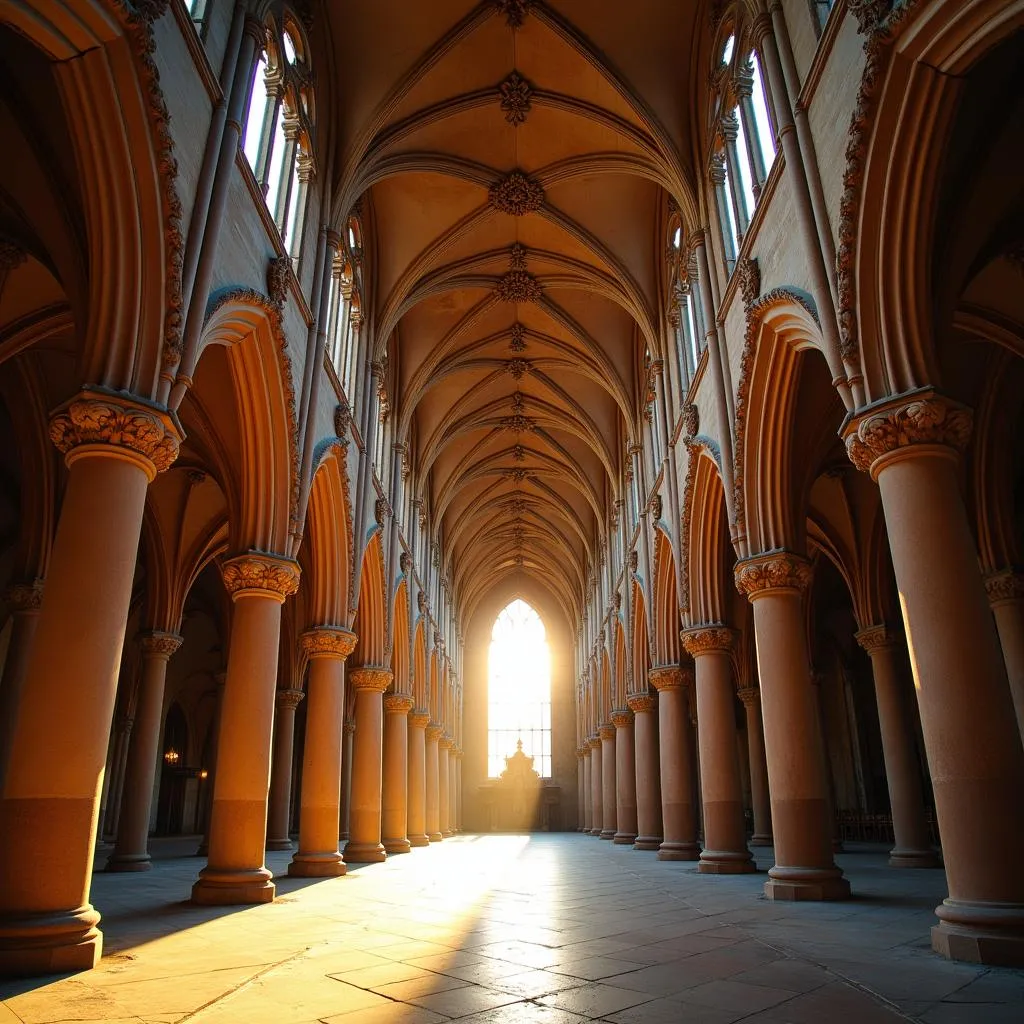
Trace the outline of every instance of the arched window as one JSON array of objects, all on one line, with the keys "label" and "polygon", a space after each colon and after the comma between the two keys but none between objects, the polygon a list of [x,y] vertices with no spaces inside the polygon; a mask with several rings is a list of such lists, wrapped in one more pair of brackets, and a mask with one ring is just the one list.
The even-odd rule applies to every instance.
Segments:
[{"label": "arched window", "polygon": [[809,0],[816,30],[821,33],[835,4],[835,0]]},{"label": "arched window", "polygon": [[353,216],[347,224],[333,263],[329,295],[327,338],[327,350],[350,404],[354,407],[353,377],[357,363],[358,337],[362,317],[358,273],[362,252],[359,243],[359,223]]},{"label": "arched window", "polygon": [[670,237],[669,260],[671,277],[669,290],[671,297],[668,316],[675,333],[676,343],[676,367],[680,384],[680,400],[684,398],[694,378],[706,345],[697,274],[697,261],[692,246],[688,246],[681,224],[677,221],[670,224]]},{"label": "arched window", "polygon": [[534,758],[533,767],[543,779],[551,777],[551,720],[550,653],[544,626],[537,612],[523,600],[515,599],[499,614],[493,627],[489,655],[488,684],[488,777],[498,777],[505,768],[505,758],[514,755],[521,740],[523,753]]},{"label": "arched window", "polygon": [[185,5],[191,20],[200,38],[204,38],[208,19],[209,10],[212,4],[212,0],[185,0]]},{"label": "arched window", "polygon": [[266,44],[258,59],[251,90],[243,144],[243,149],[290,256],[296,261],[300,254],[309,186],[314,174],[312,138],[313,118],[310,69],[300,33],[287,15],[283,20],[270,20],[266,27]]}]

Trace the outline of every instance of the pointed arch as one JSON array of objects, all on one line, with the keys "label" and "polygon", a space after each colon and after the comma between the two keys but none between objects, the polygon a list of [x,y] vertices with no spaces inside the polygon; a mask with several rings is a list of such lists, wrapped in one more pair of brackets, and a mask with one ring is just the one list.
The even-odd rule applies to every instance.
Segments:
[{"label": "pointed arch", "polygon": [[428,680],[426,645],[425,637],[427,630],[424,619],[421,615],[416,623],[412,646],[412,693],[415,709],[428,709]]},{"label": "pointed arch", "polygon": [[314,624],[346,626],[348,622],[348,598],[352,568],[353,527],[347,463],[347,448],[335,441],[315,454],[313,475],[307,512],[308,528],[306,532],[311,568],[309,583],[311,589],[310,614]]},{"label": "pointed arch", "polygon": [[687,618],[690,625],[724,622],[726,618],[726,595],[727,591],[726,564],[733,562],[733,552],[727,542],[724,488],[718,466],[706,449],[694,446],[690,454],[694,464],[693,492],[690,498],[691,512],[683,542],[688,548],[689,613]]},{"label": "pointed arch", "polygon": [[654,592],[655,624],[653,640],[653,659],[656,664],[679,664],[679,636],[681,625],[677,588],[675,559],[670,539],[663,529],[655,528]]},{"label": "pointed arch", "polygon": [[395,594],[392,618],[393,627],[391,668],[396,693],[410,693],[412,685],[410,674],[410,636],[408,590],[407,582],[403,579],[400,583]]},{"label": "pointed arch", "polygon": [[386,637],[387,633],[386,610],[386,592],[380,534],[378,530],[372,537],[364,553],[359,578],[358,599],[354,630],[358,638],[354,659],[357,664],[383,667],[387,665]]},{"label": "pointed arch", "polygon": [[648,682],[647,678],[650,661],[646,605],[643,589],[635,578],[632,584],[632,628],[631,647],[632,693],[646,693],[648,689]]}]

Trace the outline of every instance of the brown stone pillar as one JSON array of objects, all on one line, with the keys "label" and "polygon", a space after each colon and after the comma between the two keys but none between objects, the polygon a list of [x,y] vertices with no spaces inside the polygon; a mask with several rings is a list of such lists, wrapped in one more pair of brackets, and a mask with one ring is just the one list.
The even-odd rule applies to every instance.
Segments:
[{"label": "brown stone pillar", "polygon": [[915,729],[911,710],[908,704],[910,695],[904,691],[896,659],[897,637],[884,626],[873,626],[856,633],[856,640],[869,655],[872,665],[884,762],[893,820],[895,846],[890,852],[889,865],[895,867],[937,867],[938,859],[932,848],[926,819],[920,773],[914,746]]},{"label": "brown stone pillar", "polygon": [[696,817],[693,799],[694,788],[691,767],[693,761],[690,730],[687,722],[686,691],[692,682],[692,675],[677,666],[661,666],[649,670],[650,685],[658,692],[658,712],[660,747],[661,800],[663,831],[663,840],[658,849],[658,859],[668,861],[697,860],[700,853],[697,837]]},{"label": "brown stone pillar", "polygon": [[106,834],[116,838],[120,817],[126,763],[134,719],[128,715],[118,715],[114,721],[114,733],[109,760],[109,772],[111,780],[106,796],[106,809],[105,820]]},{"label": "brown stone pillar", "polygon": [[771,824],[770,798],[760,705],[760,690],[755,686],[740,689],[738,694],[745,707],[747,740],[754,826],[752,839],[748,843],[752,846],[771,846],[773,842]]},{"label": "brown stone pillar", "polygon": [[592,761],[591,763],[589,740],[584,740],[580,752],[583,780],[582,802],[583,834],[590,834],[593,822],[592,777]]},{"label": "brown stone pillar", "polygon": [[831,825],[820,730],[811,679],[802,599],[812,574],[806,559],[781,550],[738,562],[735,569],[736,587],[752,601],[753,609],[773,823],[776,863],[770,870],[765,892],[769,899],[803,900],[845,899],[849,894],[849,885],[833,861]]},{"label": "brown stone pillar", "polygon": [[210,762],[207,768],[207,778],[202,782],[205,789],[204,801],[206,820],[203,837],[196,852],[196,856],[208,857],[209,847],[209,837],[212,818],[212,789],[214,785],[216,774],[217,756],[223,696],[226,678],[226,671],[215,674],[216,689],[215,694],[216,705],[212,725],[212,734],[210,748]]},{"label": "brown stone pillar", "polygon": [[386,860],[386,851],[381,842],[383,709],[383,693],[392,682],[392,674],[387,669],[363,666],[350,671],[349,682],[356,694],[350,818],[350,837],[343,852],[348,863],[376,863]]},{"label": "brown stone pillar", "polygon": [[356,636],[350,631],[331,626],[317,626],[302,634],[303,648],[309,660],[307,711],[300,799],[299,843],[288,869],[288,875],[302,877],[333,877],[345,874],[346,868],[339,850],[341,778],[342,772],[342,733],[345,704],[345,660],[355,648]]},{"label": "brown stone pillar", "polygon": [[427,710],[417,709],[408,716],[408,838],[412,847],[420,847],[430,845],[426,830],[426,741],[425,730],[430,718]]},{"label": "brown stone pillar", "polygon": [[439,742],[442,732],[441,726],[431,722],[425,729],[426,753],[426,792],[425,799],[427,836],[430,842],[439,842],[444,839],[440,826],[439,767]]},{"label": "brown stone pillar", "polygon": [[452,835],[450,823],[450,762],[449,753],[452,740],[444,734],[438,739],[438,800],[439,828],[443,837],[448,838]]},{"label": "brown stone pillar", "polygon": [[98,390],[81,392],[53,416],[49,436],[65,455],[68,475],[35,636],[28,658],[0,805],[0,975],[31,975],[87,969],[95,966],[103,949],[98,914],[89,902],[99,804],[147,486],[177,455],[181,430],[165,412],[120,394],[116,395]]},{"label": "brown stone pillar", "polygon": [[450,788],[449,817],[450,829],[453,835],[459,831],[458,816],[458,798],[457,794],[458,788],[459,760],[460,754],[454,742],[449,751],[449,784]]},{"label": "brown stone pillar", "polygon": [[13,742],[15,725],[23,688],[28,659],[35,634],[38,615],[42,600],[43,581],[38,579],[31,583],[15,584],[9,587],[5,596],[11,611],[12,626],[0,688],[0,793],[2,793],[8,760]]},{"label": "brown stone pillar", "polygon": [[1001,646],[1019,731],[1024,741],[1024,573],[1012,569],[990,574],[985,580],[985,588],[995,620]]},{"label": "brown stone pillar", "polygon": [[600,736],[596,734],[588,738],[588,746],[590,751],[591,773],[591,824],[590,835],[600,837],[603,825],[603,772],[601,742]]},{"label": "brown stone pillar", "polygon": [[293,847],[289,834],[291,789],[294,752],[294,734],[296,709],[306,695],[302,689],[277,689],[275,697],[276,707],[273,737],[273,759],[270,785],[266,849],[270,851],[291,851]]},{"label": "brown stone pillar", "polygon": [[408,853],[411,849],[411,844],[407,836],[408,824],[408,716],[413,704],[412,697],[402,694],[388,694],[384,699],[384,733],[382,815],[382,842],[387,853]]},{"label": "brown stone pillar", "polygon": [[158,752],[166,675],[169,659],[182,643],[180,635],[153,631],[141,637],[142,661],[136,709],[127,759],[121,811],[115,848],[106,865],[106,871],[142,871],[151,868],[148,841],[154,783],[159,756]]},{"label": "brown stone pillar", "polygon": [[355,726],[354,719],[346,718],[343,725],[343,751],[342,756],[343,770],[341,788],[341,809],[339,839],[348,840],[350,832],[350,816],[352,793],[352,776],[353,760],[352,755],[354,742]]},{"label": "brown stone pillar", "polygon": [[724,627],[712,626],[698,628],[681,634],[685,649],[694,658],[696,698],[699,724],[698,735],[704,831],[704,845],[698,870],[703,873],[746,873],[756,870],[746,841],[741,778],[738,761],[737,732],[735,721],[735,691],[730,651],[733,645],[733,631]]},{"label": "brown stone pillar", "polygon": [[192,900],[201,904],[243,904],[272,902],[275,891],[271,873],[264,865],[274,709],[280,639],[281,605],[298,588],[299,566],[291,560],[253,552],[229,560],[221,567],[224,583],[234,603],[234,609],[218,739],[218,757],[211,819],[208,863],[192,888]]},{"label": "brown stone pillar", "polygon": [[636,776],[633,712],[626,708],[614,710],[611,715],[612,722],[616,729],[615,754],[616,768],[615,783],[616,832],[612,842],[618,845],[632,845],[637,837],[637,809]]},{"label": "brown stone pillar", "polygon": [[613,840],[617,831],[616,745],[616,730],[613,724],[604,724],[598,729],[601,743],[603,826],[599,838],[606,840]]},{"label": "brown stone pillar", "polygon": [[999,640],[978,567],[978,555],[961,495],[957,469],[958,454],[967,445],[971,413],[932,391],[923,390],[874,409],[847,429],[847,448],[854,465],[869,472],[879,485],[899,592],[932,782],[950,897],[936,910],[941,922],[932,931],[933,948],[951,958],[1003,964],[1024,965],[1024,875],[1018,862],[1024,845],[1024,814],[1019,813],[1024,785],[1024,755]]},{"label": "brown stone pillar", "polygon": [[633,845],[636,850],[657,851],[661,845],[661,801],[658,726],[656,711],[658,699],[657,694],[632,694],[627,697],[627,703],[634,716],[635,770],[637,821],[638,834]]}]

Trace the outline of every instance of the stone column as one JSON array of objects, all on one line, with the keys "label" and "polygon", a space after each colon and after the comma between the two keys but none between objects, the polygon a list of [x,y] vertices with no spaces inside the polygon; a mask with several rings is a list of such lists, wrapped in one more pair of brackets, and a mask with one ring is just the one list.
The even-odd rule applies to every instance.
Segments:
[{"label": "stone column", "polygon": [[588,738],[588,744],[590,751],[591,773],[591,824],[590,835],[600,837],[603,825],[604,814],[603,809],[603,773],[601,740],[599,735],[595,734]]},{"label": "stone column", "polygon": [[454,740],[449,752],[449,778],[450,788],[449,821],[452,834],[459,832],[458,789],[458,782],[461,753],[455,745]]},{"label": "stone column", "polygon": [[288,869],[288,875],[302,877],[333,877],[345,874],[346,868],[339,850],[341,780],[342,770],[342,733],[345,704],[345,659],[353,652],[357,639],[353,632],[324,624],[306,631],[300,639],[310,664],[307,683],[308,699],[300,798],[299,843]]},{"label": "stone column", "polygon": [[291,788],[294,750],[295,713],[305,694],[301,689],[278,689],[275,698],[276,703],[275,724],[273,735],[273,759],[270,786],[266,849],[270,851],[291,851],[293,847],[289,834]]},{"label": "stone column", "polygon": [[84,389],[52,416],[49,435],[65,457],[68,475],[35,636],[29,652],[0,804],[0,974],[32,975],[90,969],[103,953],[98,914],[89,901],[100,797],[147,487],[177,456],[181,433],[174,417],[126,394]]},{"label": "stone column", "polygon": [[354,719],[349,718],[344,720],[343,729],[343,739],[341,795],[341,809],[339,839],[348,840],[350,832],[350,815],[352,795],[352,778],[353,760],[352,756],[354,743],[355,723]]},{"label": "stone column", "polygon": [[439,767],[439,741],[443,730],[437,723],[429,723],[425,729],[426,753],[426,770],[425,775],[426,789],[425,800],[427,836],[430,842],[439,842],[444,839],[440,826]]},{"label": "stone column", "polygon": [[449,753],[452,741],[448,736],[442,734],[438,741],[438,800],[439,828],[443,837],[448,838],[452,835],[450,821],[450,762]]},{"label": "stone column", "polygon": [[613,840],[617,831],[616,745],[616,730],[613,724],[604,724],[598,729],[601,743],[603,826],[599,838],[606,840]]},{"label": "stone column", "polygon": [[615,783],[616,832],[612,842],[618,845],[632,845],[637,837],[637,799],[633,712],[625,708],[612,710],[611,719],[616,730],[615,751],[616,772]]},{"label": "stone column", "polygon": [[986,593],[994,616],[1001,646],[1019,731],[1024,741],[1024,572],[1010,569],[988,575],[985,580]]},{"label": "stone column", "polygon": [[677,666],[662,666],[650,669],[649,682],[658,693],[658,712],[660,747],[661,802],[664,838],[658,849],[658,859],[668,861],[697,860],[700,853],[697,837],[697,826],[693,797],[694,789],[691,767],[693,760],[690,729],[687,722],[686,693],[692,682],[692,675]]},{"label": "stone column", "polygon": [[264,865],[273,726],[282,603],[298,589],[300,569],[294,560],[253,552],[226,561],[222,567],[223,581],[234,603],[234,610],[218,740],[218,758],[211,819],[208,863],[193,886],[192,898],[195,903],[221,905],[272,902],[275,892],[271,873]]},{"label": "stone column", "polygon": [[634,714],[635,770],[637,822],[638,834],[633,845],[636,850],[657,851],[661,845],[661,801],[658,726],[655,712],[659,698],[654,694],[632,694],[627,697],[628,707]]},{"label": "stone column", "polygon": [[114,721],[114,731],[113,744],[109,759],[109,772],[111,779],[106,795],[106,804],[105,821],[106,833],[116,839],[120,818],[125,771],[134,718],[128,715],[118,715]]},{"label": "stone column", "polygon": [[742,787],[738,758],[737,733],[735,721],[735,694],[731,656],[734,636],[732,630],[717,626],[695,628],[682,634],[683,646],[694,659],[696,696],[699,723],[698,735],[704,831],[704,846],[698,870],[702,873],[746,873],[756,870],[746,842]]},{"label": "stone column", "polygon": [[384,733],[382,813],[382,842],[388,854],[407,853],[412,849],[408,835],[408,716],[413,704],[411,696],[400,694],[388,694],[384,699]]},{"label": "stone column", "polygon": [[[210,761],[207,778],[205,785],[210,788],[215,784],[218,756],[218,748],[224,689],[226,680],[226,672],[220,672],[215,675],[216,689],[216,705],[212,727],[213,729],[211,744]],[[208,788],[205,800],[206,812],[206,823],[203,836],[196,852],[196,856],[207,857],[209,850],[209,838],[212,819],[212,793]]]},{"label": "stone column", "polygon": [[898,637],[883,625],[867,627],[854,636],[871,659],[887,783],[893,820],[895,846],[890,852],[889,864],[893,867],[938,867],[938,859],[932,847],[926,818],[919,766],[914,748],[915,729],[911,710],[908,704],[910,693],[905,693],[896,659]]},{"label": "stone column", "polygon": [[849,897],[849,886],[833,859],[828,790],[816,706],[810,675],[810,662],[802,601],[811,577],[811,569],[805,558],[780,550],[737,562],[735,570],[736,587],[752,601],[762,701],[766,755],[770,789],[776,863],[770,870],[764,893],[771,899],[796,900],[829,900]]},{"label": "stone column", "polygon": [[971,432],[970,412],[933,391],[924,389],[876,407],[847,428],[846,444],[854,465],[869,472],[879,485],[902,608],[933,787],[950,897],[936,910],[941,923],[932,930],[933,949],[951,958],[1003,964],[1024,965],[1024,877],[1018,858],[1024,846],[1024,816],[1019,811],[1024,784],[1024,754],[998,635],[978,566],[977,552],[960,490],[957,463]]},{"label": "stone column", "polygon": [[755,685],[741,689],[738,694],[745,707],[747,740],[754,824],[753,833],[749,846],[771,846],[773,842],[771,826],[771,815],[770,798],[764,742],[764,736],[760,708],[760,691]]},{"label": "stone column", "polygon": [[583,825],[582,832],[589,835],[593,824],[592,778],[592,764],[590,754],[589,740],[584,740],[580,750],[583,778],[583,796],[582,809]]},{"label": "stone column", "polygon": [[142,662],[135,716],[128,751],[116,845],[106,864],[106,871],[142,871],[151,868],[148,841],[152,800],[157,767],[166,674],[169,659],[182,643],[181,636],[164,632],[152,632],[142,636]]},{"label": "stone column", "polygon": [[429,720],[429,713],[424,709],[416,709],[408,716],[408,819],[407,824],[409,841],[412,847],[420,847],[430,845],[426,830],[426,743],[425,730]]},{"label": "stone column", "polygon": [[23,688],[28,659],[30,653],[42,600],[43,581],[38,579],[31,583],[14,584],[8,588],[5,597],[10,608],[12,625],[2,680],[0,680],[0,793],[2,793],[8,758],[13,744],[14,731]]},{"label": "stone column", "polygon": [[349,682],[356,694],[351,791],[350,835],[344,853],[347,863],[376,863],[386,860],[386,852],[381,840],[383,717],[383,694],[392,681],[391,671],[381,668],[363,666],[350,671]]}]

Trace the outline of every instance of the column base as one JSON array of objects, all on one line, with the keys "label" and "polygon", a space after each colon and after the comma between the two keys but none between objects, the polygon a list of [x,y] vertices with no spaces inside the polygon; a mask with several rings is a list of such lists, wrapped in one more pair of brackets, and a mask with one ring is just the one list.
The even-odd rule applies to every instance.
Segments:
[{"label": "column base", "polygon": [[594,837],[600,838],[601,834],[601,828],[591,828],[588,834]]},{"label": "column base", "polygon": [[1001,966],[1018,967],[1024,966],[1024,904],[976,903],[947,899],[934,911],[941,921],[931,929],[932,949],[948,959]]},{"label": "column base", "polygon": [[601,840],[613,840],[616,834],[615,829],[608,828],[610,829],[602,829],[599,835]]},{"label": "column base", "polygon": [[411,847],[424,847],[429,845],[430,841],[429,837],[425,834],[415,835],[409,836],[409,840]]},{"label": "column base", "polygon": [[431,843],[439,842],[443,841],[443,836],[441,831],[434,832],[428,833],[428,841]]},{"label": "column base", "polygon": [[637,838],[636,834],[632,833],[616,832],[612,842],[616,845],[633,845]]},{"label": "column base", "polygon": [[411,842],[407,838],[401,837],[402,838],[389,839],[385,838],[382,842],[385,850],[387,854],[401,854],[410,853],[412,846]]},{"label": "column base", "polygon": [[633,848],[640,851],[658,851],[662,844],[662,837],[658,836],[648,836],[638,835],[634,841]]},{"label": "column base", "polygon": [[699,845],[695,842],[662,841],[658,848],[657,859],[661,861],[695,861],[699,859],[701,852]]},{"label": "column base", "polygon": [[73,911],[0,918],[0,977],[29,977],[89,970],[98,965],[102,955],[103,937],[97,926],[101,915],[89,904]]},{"label": "column base", "polygon": [[749,851],[710,851],[706,849],[701,853],[697,872],[704,874],[732,874],[753,873],[757,870]]},{"label": "column base", "polygon": [[760,847],[769,847],[773,846],[773,836],[770,834],[754,834],[748,843],[749,846]]},{"label": "column base", "polygon": [[346,874],[347,869],[340,853],[335,852],[304,854],[300,852],[295,854],[288,868],[288,876],[295,877],[317,878],[322,877],[339,877]]},{"label": "column base", "polygon": [[387,853],[382,843],[354,843],[350,841],[345,847],[344,858],[347,863],[380,863],[386,861]]},{"label": "column base", "polygon": [[294,850],[294,845],[290,839],[268,839],[265,846],[265,850],[274,852],[285,851],[290,851]]},{"label": "column base", "polygon": [[151,857],[148,853],[136,854],[119,854],[115,852],[108,859],[104,868],[104,872],[138,872],[151,870]]},{"label": "column base", "polygon": [[839,868],[809,868],[780,866],[776,865],[769,870],[769,878],[764,887],[765,896],[769,899],[784,901],[827,901],[848,899],[851,893],[849,882],[844,878]]},{"label": "column base", "polygon": [[269,903],[273,901],[276,891],[270,871],[265,868],[253,871],[215,871],[208,867],[200,872],[200,878],[193,884],[191,898],[193,903],[200,905],[243,905]]},{"label": "column base", "polygon": [[942,865],[936,851],[931,849],[913,850],[901,850],[895,847],[890,853],[888,862],[890,867],[899,868],[937,868]]},{"label": "column base", "polygon": [[454,833],[450,828],[444,830],[442,834],[444,838],[451,838]]}]

